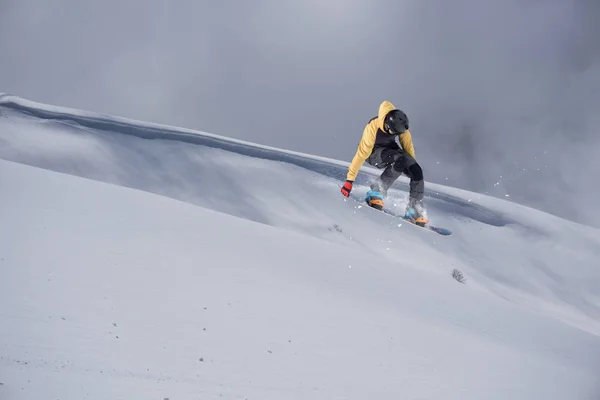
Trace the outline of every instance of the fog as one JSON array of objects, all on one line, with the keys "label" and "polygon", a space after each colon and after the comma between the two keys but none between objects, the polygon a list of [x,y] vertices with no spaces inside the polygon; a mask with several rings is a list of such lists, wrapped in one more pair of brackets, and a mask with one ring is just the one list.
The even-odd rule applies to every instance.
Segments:
[{"label": "fog", "polygon": [[412,1],[302,0],[205,1],[109,0],[90,2],[78,0],[0,0],[0,90],[37,101],[190,128],[268,145],[351,161],[365,124],[376,114],[380,101],[389,100],[408,114],[417,157],[423,168],[426,180],[497,196],[599,227],[600,119],[600,2],[593,0],[416,0]]}]

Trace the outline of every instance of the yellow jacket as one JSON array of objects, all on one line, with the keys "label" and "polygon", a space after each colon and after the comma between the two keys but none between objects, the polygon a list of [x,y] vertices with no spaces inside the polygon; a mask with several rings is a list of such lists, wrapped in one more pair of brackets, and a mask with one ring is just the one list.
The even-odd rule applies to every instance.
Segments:
[{"label": "yellow jacket", "polygon": [[[372,153],[375,143],[377,132],[380,129],[384,134],[388,134],[384,129],[384,121],[387,114],[391,111],[395,109],[394,105],[388,101],[383,101],[380,105],[377,117],[372,119],[365,127],[355,155],[349,167],[347,175],[347,180],[354,181],[357,175],[359,170],[365,161]],[[399,136],[399,141],[403,150],[414,158],[415,156],[411,133],[408,129],[407,131]]]}]

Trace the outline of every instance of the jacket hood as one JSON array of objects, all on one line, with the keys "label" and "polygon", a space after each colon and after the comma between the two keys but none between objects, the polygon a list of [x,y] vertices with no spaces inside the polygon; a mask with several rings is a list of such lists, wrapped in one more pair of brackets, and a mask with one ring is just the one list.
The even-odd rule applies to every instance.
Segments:
[{"label": "jacket hood", "polygon": [[382,130],[383,132],[387,133],[389,133],[384,130],[384,124],[385,118],[389,112],[394,110],[396,109],[394,105],[389,101],[386,100],[381,103],[379,107],[378,118],[378,128]]}]

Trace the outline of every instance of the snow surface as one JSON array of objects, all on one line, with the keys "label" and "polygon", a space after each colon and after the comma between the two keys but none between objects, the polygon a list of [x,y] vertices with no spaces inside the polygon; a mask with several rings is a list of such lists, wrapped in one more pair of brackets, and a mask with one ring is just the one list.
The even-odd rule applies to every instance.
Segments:
[{"label": "snow surface", "polygon": [[[204,133],[45,105],[8,95],[0,95],[0,160],[0,212],[0,399],[149,399],[367,399],[600,399],[600,231],[506,201],[443,186],[427,184],[427,202],[431,223],[452,229],[453,236],[439,236],[362,206],[366,182],[378,172],[366,167],[350,200],[338,193],[348,163],[267,147]],[[400,213],[406,203],[406,179],[401,179],[392,192],[387,207]],[[450,277],[456,267],[467,277],[464,285]]]}]

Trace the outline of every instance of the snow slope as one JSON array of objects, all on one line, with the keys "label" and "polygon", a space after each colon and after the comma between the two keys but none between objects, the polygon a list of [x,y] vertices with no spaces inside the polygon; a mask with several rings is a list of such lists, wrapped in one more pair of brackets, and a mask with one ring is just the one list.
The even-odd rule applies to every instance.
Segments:
[{"label": "snow slope", "polygon": [[[361,206],[360,201],[346,200],[338,193],[347,163],[231,140],[214,135],[48,106],[7,95],[0,97],[0,159],[0,188],[0,266],[0,399],[59,398],[63,399],[98,398],[295,398],[592,399],[600,398],[600,270],[600,231],[511,203],[429,183],[427,200],[432,221],[455,232],[449,238],[433,234]],[[395,188],[390,208],[404,209],[407,185],[405,179]],[[468,277],[464,286],[450,278],[450,270],[458,268]],[[360,200],[366,188],[358,186],[356,198]],[[377,172],[367,170],[359,184]]]}]

